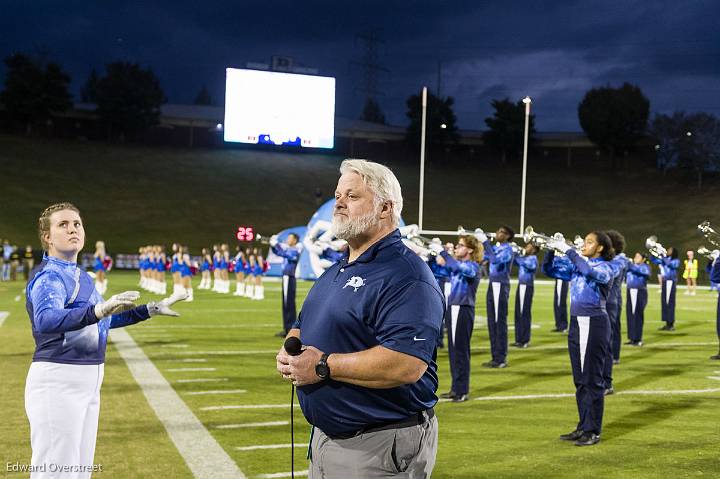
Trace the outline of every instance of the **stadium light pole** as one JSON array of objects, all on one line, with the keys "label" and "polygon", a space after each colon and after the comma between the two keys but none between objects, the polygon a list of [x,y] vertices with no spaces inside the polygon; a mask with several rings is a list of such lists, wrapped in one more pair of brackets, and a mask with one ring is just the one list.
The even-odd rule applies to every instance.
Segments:
[{"label": "stadium light pole", "polygon": [[527,96],[522,100],[525,105],[525,118],[524,137],[523,160],[522,185],[521,194],[521,203],[520,226],[519,234],[522,234],[524,230],[525,218],[526,181],[527,161],[529,126],[530,106],[532,101],[530,97]]},{"label": "stadium light pole", "polygon": [[422,94],[422,106],[421,129],[420,165],[419,205],[418,220],[418,227],[421,232],[423,229],[423,216],[424,194],[424,179],[425,157],[426,126],[427,96],[427,87],[423,87]]}]

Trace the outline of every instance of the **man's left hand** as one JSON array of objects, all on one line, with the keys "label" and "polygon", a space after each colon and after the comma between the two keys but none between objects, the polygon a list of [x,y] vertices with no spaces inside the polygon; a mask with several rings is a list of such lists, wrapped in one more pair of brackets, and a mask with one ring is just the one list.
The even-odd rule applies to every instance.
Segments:
[{"label": "man's left hand", "polygon": [[278,368],[284,378],[291,380],[295,386],[301,386],[313,384],[321,381],[315,371],[315,367],[324,353],[313,346],[309,346],[304,349],[302,353],[296,356],[291,356],[283,357],[283,360],[287,360],[287,364],[278,364]]}]

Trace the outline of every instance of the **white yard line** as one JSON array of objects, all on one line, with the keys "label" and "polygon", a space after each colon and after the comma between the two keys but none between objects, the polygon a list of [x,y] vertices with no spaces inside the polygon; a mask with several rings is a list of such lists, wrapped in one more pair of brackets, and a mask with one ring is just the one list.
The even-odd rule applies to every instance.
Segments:
[{"label": "white yard line", "polygon": [[230,390],[210,390],[198,391],[184,392],[183,395],[212,395],[233,394],[242,394],[247,392],[247,390],[241,389],[232,389]]},{"label": "white yard line", "polygon": [[227,350],[205,351],[188,351],[166,352],[162,352],[155,354],[158,355],[168,354],[179,355],[245,355],[268,354],[277,354],[279,349],[257,350]]},{"label": "white yard line", "polygon": [[[262,450],[267,449],[274,449],[291,448],[293,444],[287,443],[289,444],[282,444],[260,445],[236,447],[235,446],[235,450],[242,451]],[[295,443],[295,447],[301,448],[306,447],[309,445],[306,443]]]},{"label": "white yard line", "polygon": [[265,427],[284,426],[289,425],[289,421],[272,421],[270,422],[257,422],[253,423],[231,424],[227,424],[215,426],[216,429],[231,429],[246,428]]},{"label": "white yard line", "polygon": [[720,376],[708,376],[707,379],[716,380],[720,381]]},{"label": "white yard line", "polygon": [[177,359],[170,358],[162,360],[170,362],[193,363],[206,363],[208,360],[204,358],[195,358]]},{"label": "white yard line", "polygon": [[165,345],[160,345],[161,348],[187,348],[190,346],[187,344],[163,344]]},{"label": "white yard line", "polygon": [[164,426],[169,436],[195,477],[204,478],[226,478],[245,479],[244,475],[237,465],[217,442],[182,400],[159,371],[123,328],[110,330],[110,338],[136,381],[141,388],[148,402]]},{"label": "white yard line", "polygon": [[0,311],[0,327],[1,327],[9,315],[9,312],[5,311]]}]

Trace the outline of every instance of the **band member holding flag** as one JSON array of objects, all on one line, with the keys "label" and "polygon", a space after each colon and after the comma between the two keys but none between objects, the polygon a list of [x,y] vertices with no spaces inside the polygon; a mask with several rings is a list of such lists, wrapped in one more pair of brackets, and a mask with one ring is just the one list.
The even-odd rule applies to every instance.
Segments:
[{"label": "band member holding flag", "polygon": [[296,270],[302,249],[302,246],[298,243],[299,239],[298,235],[294,233],[290,233],[287,238],[287,243],[280,243],[278,239],[278,235],[273,235],[270,240],[270,246],[274,254],[283,258],[282,281],[282,293],[281,297],[282,303],[283,331],[277,333],[276,336],[283,337],[288,333],[297,318],[296,313]]},{"label": "band member holding flag", "polygon": [[[710,274],[710,281],[713,283],[720,283],[720,250],[714,250],[711,254],[712,261],[712,266]],[[718,337],[720,343],[720,295],[719,293],[716,314],[716,330]],[[710,359],[715,360],[720,360],[720,350],[717,355],[711,356]]]}]

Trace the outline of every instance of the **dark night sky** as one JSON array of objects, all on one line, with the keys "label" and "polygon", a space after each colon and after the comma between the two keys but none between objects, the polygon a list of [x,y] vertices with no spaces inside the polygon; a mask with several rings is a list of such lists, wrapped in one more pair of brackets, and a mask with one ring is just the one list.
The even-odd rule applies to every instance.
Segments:
[{"label": "dark night sky", "polygon": [[190,103],[204,83],[208,86],[215,102],[222,104],[225,66],[243,67],[247,61],[268,62],[272,54],[291,56],[296,62],[337,78],[337,111],[341,116],[358,117],[361,107],[363,70],[351,62],[363,60],[363,43],[355,39],[358,33],[375,29],[384,40],[379,49],[379,62],[390,71],[379,75],[380,102],[391,124],[405,124],[405,99],[425,85],[436,91],[439,61],[441,65],[441,94],[455,96],[460,128],[483,129],[491,98],[532,96],[539,131],[578,131],[577,105],[588,88],[609,84],[618,87],[624,80],[638,85],[650,99],[652,112],[705,111],[720,116],[720,1],[635,0],[617,1],[423,1],[369,0],[357,2],[297,1],[218,1],[212,0],[110,1],[2,0],[0,19],[0,57],[16,52],[44,53],[48,59],[59,62],[73,77],[72,90],[76,95],[93,66],[102,72],[105,63],[121,58],[154,68],[171,103]]}]

